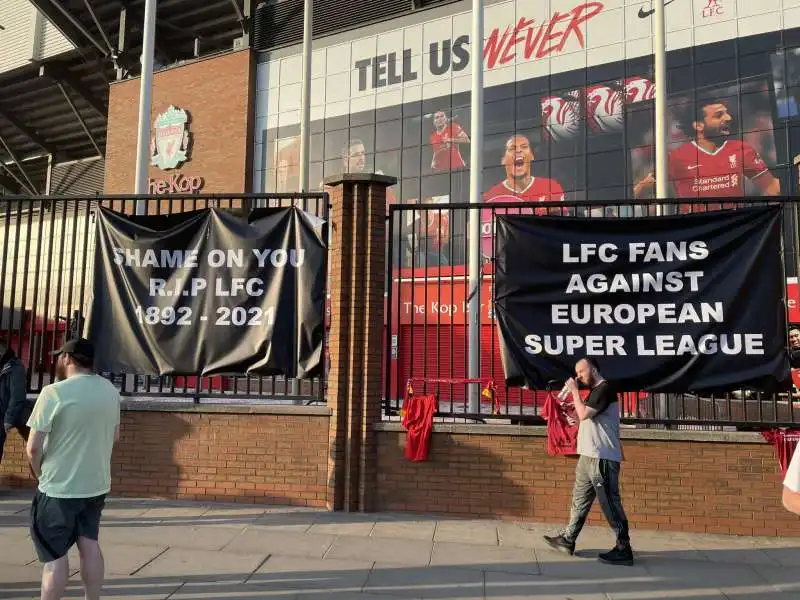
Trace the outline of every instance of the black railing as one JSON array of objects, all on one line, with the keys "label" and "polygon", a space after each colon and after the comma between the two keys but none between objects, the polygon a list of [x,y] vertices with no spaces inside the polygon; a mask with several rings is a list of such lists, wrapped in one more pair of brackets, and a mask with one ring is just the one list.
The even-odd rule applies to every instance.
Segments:
[{"label": "black railing", "polygon": [[[482,228],[480,387],[496,386],[494,400],[490,393],[482,395],[479,412],[469,411],[467,399],[468,349],[468,214],[479,207],[468,204],[412,204],[390,206],[388,226],[391,233],[388,251],[384,398],[385,418],[398,418],[410,380],[415,394],[436,394],[438,405],[437,417],[470,421],[496,419],[518,423],[542,423],[541,410],[548,390],[529,390],[505,385],[493,310],[494,292],[493,280],[495,247],[494,225],[496,214],[543,214],[597,218],[633,218],[735,208],[778,202],[783,205],[783,267],[788,282],[797,275],[799,242],[798,213],[800,198],[749,199],[745,202],[725,198],[719,199],[651,201],[647,203],[600,203],[587,201],[523,203],[519,202],[487,203],[479,205]],[[681,429],[736,427],[759,429],[800,424],[800,412],[793,404],[800,401],[800,393],[765,394],[742,390],[719,395],[687,392],[678,394],[656,394],[632,391],[623,395],[621,406],[623,422]]]},{"label": "black railing", "polygon": [[[244,216],[251,208],[267,206],[295,206],[326,219],[328,215],[327,195],[323,193],[279,194],[165,196],[123,196],[18,198],[5,196],[0,201],[0,332],[27,367],[27,392],[35,393],[55,378],[55,365],[50,354],[67,339],[82,331],[90,300],[94,260],[95,211],[100,205],[129,214],[135,214],[137,200],[145,201],[146,213],[162,215],[216,206]],[[324,399],[322,377],[312,380],[294,380],[276,376],[265,377],[241,375],[219,376],[149,376],[124,373],[103,373],[117,384],[123,395],[144,398],[196,402],[206,398],[217,402],[263,401],[285,403],[314,403]]]}]

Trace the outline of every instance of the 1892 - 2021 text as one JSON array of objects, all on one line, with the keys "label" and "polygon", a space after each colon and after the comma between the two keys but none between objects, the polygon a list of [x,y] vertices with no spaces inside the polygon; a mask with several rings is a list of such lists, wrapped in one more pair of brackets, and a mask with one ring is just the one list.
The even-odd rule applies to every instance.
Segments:
[{"label": "1892 - 2021 text", "polygon": [[184,306],[175,308],[169,307],[147,306],[149,307],[135,306],[135,313],[139,322],[149,325],[155,325],[159,324],[167,326],[190,326],[196,321],[205,322],[210,321],[216,326],[246,326],[250,327],[267,326],[273,326],[275,321],[275,306],[264,309],[257,307],[221,307],[217,308],[213,317],[206,315],[195,315],[192,308]]}]

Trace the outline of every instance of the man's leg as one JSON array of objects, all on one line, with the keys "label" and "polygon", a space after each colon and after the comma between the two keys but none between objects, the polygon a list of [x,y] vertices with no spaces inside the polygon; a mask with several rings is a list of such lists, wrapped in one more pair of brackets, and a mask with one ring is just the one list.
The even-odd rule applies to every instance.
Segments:
[{"label": "man's leg", "polygon": [[586,521],[595,497],[595,491],[591,475],[594,468],[592,461],[597,460],[581,456],[576,466],[575,479],[573,490],[570,520],[568,525],[562,534],[553,537],[544,535],[545,540],[552,548],[573,555],[576,541]]},{"label": "man's leg", "polygon": [[68,557],[66,555],[58,559],[44,564],[43,571],[41,591],[41,600],[60,600],[65,590],[68,583],[69,571]]},{"label": "man's leg", "polygon": [[581,456],[576,467],[576,475],[573,492],[570,519],[569,523],[563,534],[566,539],[574,543],[579,535],[589,514],[596,495],[591,473],[595,468],[597,459]]},{"label": "man's leg", "polygon": [[71,513],[71,501],[62,499],[50,498],[38,491],[32,502],[30,534],[39,560],[43,565],[41,600],[56,600],[60,599],[67,585],[69,574],[69,567],[67,555],[69,549],[74,542],[74,520]]},{"label": "man's leg", "polygon": [[104,560],[99,543],[99,530],[101,517],[104,506],[105,495],[88,499],[87,498],[81,512],[77,517],[78,539],[78,545],[81,561],[81,575],[84,586],[86,600],[99,600],[104,578]]},{"label": "man's leg", "polygon": [[616,544],[613,550],[600,556],[601,561],[617,564],[633,564],[633,556],[630,543],[628,521],[623,507],[619,490],[619,481],[620,463],[608,460],[600,460],[598,467],[598,478],[596,482],[597,495],[604,514],[616,536]]},{"label": "man's leg", "polygon": [[101,592],[104,579],[104,558],[98,541],[83,537],[79,537],[77,543],[80,556],[80,568],[81,576],[84,586],[86,600],[99,600],[101,596]]}]

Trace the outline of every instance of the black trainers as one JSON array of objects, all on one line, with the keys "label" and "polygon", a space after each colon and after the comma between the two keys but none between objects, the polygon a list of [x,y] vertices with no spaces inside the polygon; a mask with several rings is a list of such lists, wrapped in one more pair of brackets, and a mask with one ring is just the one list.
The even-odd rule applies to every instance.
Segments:
[{"label": "black trainers", "polygon": [[633,553],[631,547],[621,549],[616,547],[609,552],[598,555],[599,561],[607,564],[632,566],[634,563]]},{"label": "black trainers", "polygon": [[547,544],[552,548],[558,551],[568,554],[572,556],[575,550],[575,543],[568,540],[562,535],[556,536],[543,536]]}]

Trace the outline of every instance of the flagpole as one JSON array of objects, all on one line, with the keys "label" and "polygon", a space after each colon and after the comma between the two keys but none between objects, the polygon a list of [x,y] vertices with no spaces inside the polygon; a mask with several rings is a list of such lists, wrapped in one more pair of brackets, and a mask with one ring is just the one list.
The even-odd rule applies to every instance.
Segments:
[{"label": "flagpole", "polygon": [[[152,94],[156,9],[156,0],[146,0],[145,5],[143,31],[143,43],[141,57],[141,70],[138,124],[135,194],[140,195],[148,193],[149,150],[150,146],[150,122]],[[136,214],[146,214],[146,200],[136,199]]]},{"label": "flagpole", "polygon": [[[470,204],[477,205],[482,202],[483,136],[483,31],[484,27],[483,0],[472,0],[471,55],[471,131],[470,158]],[[468,329],[468,378],[480,378],[481,282],[481,209],[472,207],[469,212],[468,238],[469,242],[468,257],[469,312]],[[480,411],[480,384],[468,384],[468,412],[477,415]]]},{"label": "flagpole", "polygon": [[[655,161],[656,201],[668,198],[668,162],[667,158],[668,146],[668,136],[666,128],[667,112],[666,37],[664,0],[654,0],[654,51],[655,75],[655,97],[654,101],[655,123]],[[663,215],[663,206],[659,201],[656,205],[657,215]]]},{"label": "flagpole", "polygon": [[[303,58],[301,100],[300,149],[300,172],[299,191],[304,193],[309,191],[309,165],[310,143],[310,98],[313,54],[312,45],[312,32],[313,0],[304,0],[303,40],[302,51]],[[289,393],[295,397],[294,404],[301,404],[302,400],[298,399],[300,391],[299,381],[294,377],[290,383]]]}]

